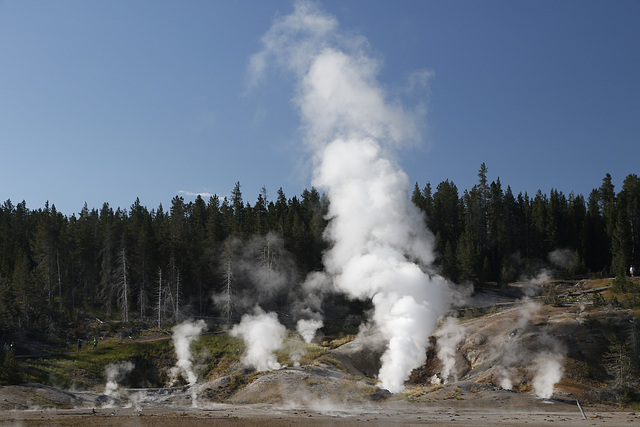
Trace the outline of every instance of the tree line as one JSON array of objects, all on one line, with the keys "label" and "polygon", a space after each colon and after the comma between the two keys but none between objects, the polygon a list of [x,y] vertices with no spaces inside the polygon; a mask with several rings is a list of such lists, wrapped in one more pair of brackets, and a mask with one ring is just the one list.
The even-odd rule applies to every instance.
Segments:
[{"label": "tree line", "polygon": [[[278,190],[275,201],[269,201],[264,187],[254,204],[244,203],[240,183],[236,183],[230,197],[221,199],[214,195],[207,202],[200,196],[187,204],[181,196],[174,197],[168,210],[162,206],[149,210],[137,199],[129,209],[113,208],[106,203],[99,209],[89,209],[86,203],[79,214],[67,217],[47,202],[44,208],[28,210],[24,201],[15,205],[9,199],[0,206],[0,336],[12,336],[7,331],[36,329],[45,331],[65,320],[73,320],[80,313],[91,313],[108,319],[125,321],[142,320],[160,323],[177,321],[186,316],[209,316],[219,314],[220,309],[213,304],[211,295],[222,290],[229,275],[228,267],[233,260],[234,292],[250,287],[247,269],[235,264],[236,259],[246,262],[242,241],[250,242],[255,236],[277,236],[273,239],[264,239],[264,246],[271,250],[271,269],[277,256],[295,260],[288,264],[278,260],[279,265],[299,274],[321,268],[327,200],[316,189],[304,190],[300,197],[287,198],[282,189]],[[255,263],[261,263],[256,254]]]},{"label": "tree line", "polygon": [[[587,200],[581,195],[565,194],[553,188],[548,195],[539,190],[533,197],[520,193],[516,196],[508,185],[505,191],[499,178],[489,184],[487,177],[487,166],[483,163],[478,172],[478,183],[460,196],[454,183],[447,180],[439,184],[434,191],[428,182],[422,190],[416,183],[411,200],[426,213],[427,224],[436,237],[436,251],[440,256],[440,265],[444,276],[455,282],[469,281],[473,283],[495,282],[504,283],[535,275],[542,268],[555,268],[557,273],[567,275],[620,276],[629,271],[630,265],[640,262],[640,180],[636,174],[626,176],[621,190],[616,194],[611,175],[606,174],[600,187],[592,190]],[[554,253],[564,259],[554,259]]]},{"label": "tree line", "polygon": [[[174,322],[185,316],[219,316],[231,312],[229,304],[214,304],[229,293],[256,293],[256,277],[245,264],[254,264],[257,270],[278,276],[291,283],[298,283],[308,272],[322,269],[322,254],[327,244],[323,239],[329,200],[314,188],[288,199],[281,188],[271,201],[264,187],[253,204],[244,201],[240,183],[236,183],[229,198],[210,197],[208,201],[199,196],[187,204],[181,196],[174,197],[167,211],[162,206],[149,210],[137,200],[127,209],[113,209],[107,202],[99,209],[85,207],[76,215],[66,216],[48,203],[36,210],[28,210],[24,201],[15,205],[9,199],[0,206],[0,334],[7,336],[22,329],[46,331],[87,312],[121,321]],[[422,189],[416,182],[411,201],[425,213],[426,226],[434,233],[439,272],[454,282],[504,283],[532,274],[549,263],[549,254],[561,248],[571,258],[563,264],[563,275],[621,275],[640,260],[640,181],[637,175],[628,175],[617,194],[609,173],[588,198],[551,189],[549,196],[539,191],[533,197],[521,193],[514,195],[510,187],[504,189],[499,179],[488,183],[486,165],[481,165],[476,186],[460,194],[453,181],[440,182],[434,190],[428,182]],[[267,302],[277,308],[291,303],[282,288],[273,288]]]}]

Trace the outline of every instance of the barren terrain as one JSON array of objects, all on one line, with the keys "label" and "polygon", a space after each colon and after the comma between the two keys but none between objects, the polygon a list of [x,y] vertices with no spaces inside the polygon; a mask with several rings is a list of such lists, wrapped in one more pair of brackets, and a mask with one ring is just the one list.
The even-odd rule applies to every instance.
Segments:
[{"label": "barren terrain", "polygon": [[[395,396],[384,402],[344,402],[331,399],[308,400],[291,395],[288,402],[243,404],[199,402],[197,408],[192,407],[183,393],[176,393],[170,398],[140,391],[129,394],[129,398],[116,405],[99,405],[96,401],[98,395],[81,394],[71,397],[68,393],[53,389],[44,389],[39,386],[23,386],[3,387],[0,392],[5,408],[17,399],[30,404],[30,409],[5,409],[0,414],[0,425],[83,425],[89,423],[96,426],[127,425],[211,425],[254,425],[258,426],[321,425],[438,425],[445,423],[464,426],[479,425],[539,425],[549,422],[559,425],[625,425],[640,422],[640,416],[632,411],[617,411],[601,405],[584,404],[587,421],[582,416],[576,404],[566,400],[543,400],[529,394],[511,392],[488,386],[479,388],[475,392],[468,391],[474,383],[464,382],[444,387],[433,393],[414,387],[401,396]],[[74,404],[70,410],[39,406],[43,405]],[[420,400],[409,398],[413,393],[423,393]],[[447,398],[456,388],[463,391],[456,392],[457,398]],[[131,402],[137,392],[139,401]],[[22,403],[13,407],[20,408]]]}]

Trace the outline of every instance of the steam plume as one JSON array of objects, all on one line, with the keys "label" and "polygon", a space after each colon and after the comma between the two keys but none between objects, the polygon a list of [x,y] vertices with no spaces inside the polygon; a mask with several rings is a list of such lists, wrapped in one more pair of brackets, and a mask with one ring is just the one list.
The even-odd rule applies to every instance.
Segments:
[{"label": "steam plume", "polygon": [[457,319],[453,317],[448,317],[440,328],[436,331],[435,335],[437,339],[438,348],[437,355],[443,365],[442,376],[443,381],[447,381],[450,376],[454,376],[454,380],[457,380],[457,372],[455,368],[455,358],[457,347],[464,338],[465,336],[464,329],[459,323]]},{"label": "steam plume", "polygon": [[317,330],[323,326],[323,322],[320,320],[308,320],[302,319],[297,322],[297,330],[307,344],[312,342]]},{"label": "steam plume", "polygon": [[314,154],[314,185],[326,191],[330,201],[326,238],[333,243],[324,260],[327,274],[332,278],[334,288],[352,298],[372,299],[374,306],[373,320],[388,342],[379,374],[380,386],[399,393],[411,371],[425,362],[429,335],[449,303],[447,283],[441,278],[426,273],[433,260],[433,236],[425,229],[424,218],[408,197],[409,179],[394,160],[393,151],[400,143],[417,139],[418,133],[414,114],[390,100],[375,79],[380,64],[366,53],[366,41],[361,38],[345,38],[339,33],[337,21],[307,1],[295,2],[293,14],[275,20],[271,28],[262,39],[265,48],[251,59],[251,84],[258,82],[270,61],[292,71],[298,80],[297,105],[300,109],[307,142]]},{"label": "steam plume", "polygon": [[170,370],[170,379],[173,383],[177,378],[179,374],[185,379],[192,388],[192,403],[195,408],[196,404],[196,392],[194,386],[197,381],[197,376],[194,371],[190,346],[193,341],[198,338],[207,325],[202,319],[195,322],[186,321],[174,327],[172,338],[177,358],[176,366]]},{"label": "steam plume", "polygon": [[548,259],[556,266],[562,268],[566,268],[570,266],[573,261],[574,256],[574,252],[569,249],[558,249],[551,251],[548,255]]},{"label": "steam plume", "polygon": [[127,373],[131,372],[134,368],[134,364],[128,360],[123,362],[115,363],[107,365],[105,369],[105,374],[107,381],[105,389],[105,395],[110,397],[115,396],[118,388],[118,382],[122,380]]},{"label": "steam plume", "polygon": [[[547,327],[542,326],[542,330],[533,324],[534,318],[538,321],[542,306],[535,302],[525,299],[517,311],[518,317],[515,322],[514,328],[505,339],[496,338],[493,342],[502,341],[494,349],[494,355],[499,355],[499,361],[494,368],[497,378],[502,388],[511,389],[515,383],[521,382],[527,377],[531,378],[531,384],[536,395],[543,398],[550,398],[553,393],[555,384],[561,380],[564,370],[563,365],[566,349],[560,340],[547,332]],[[525,347],[524,342],[528,340],[530,348]],[[524,371],[517,367],[526,367]]]},{"label": "steam plume", "polygon": [[254,310],[254,314],[246,314],[242,316],[240,324],[234,326],[230,331],[230,335],[234,337],[239,337],[243,339],[246,346],[246,349],[242,359],[243,363],[254,368],[259,371],[273,370],[282,368],[278,362],[275,352],[282,347],[286,334],[286,329],[278,320],[276,314],[272,312],[266,313],[257,305]]},{"label": "steam plume", "polygon": [[564,371],[563,362],[564,357],[563,354],[555,352],[543,352],[538,357],[538,362],[536,366],[535,373],[532,383],[535,394],[542,398],[549,399],[553,393],[555,384],[561,380]]}]

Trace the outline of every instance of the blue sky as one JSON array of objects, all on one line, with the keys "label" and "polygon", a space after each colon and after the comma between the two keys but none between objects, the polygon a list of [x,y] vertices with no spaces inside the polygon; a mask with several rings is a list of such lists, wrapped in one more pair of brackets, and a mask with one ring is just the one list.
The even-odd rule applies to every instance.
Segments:
[{"label": "blue sky", "polygon": [[[162,203],[166,209],[176,194],[193,201],[192,193],[228,194],[239,180],[245,201],[253,203],[264,185],[273,200],[280,186],[289,198],[311,187],[310,154],[301,142],[300,115],[292,100],[297,92],[293,76],[282,69],[268,69],[258,84],[248,88],[248,67],[251,57],[262,49],[261,39],[276,18],[292,13],[293,1],[70,1],[0,1],[0,200],[25,201],[30,209],[42,208],[47,200],[67,215],[78,212],[86,201],[90,209],[106,203],[127,209],[137,198],[151,210]],[[397,159],[412,182],[436,184],[451,179],[461,192],[475,185],[480,164],[487,163],[490,181],[499,178],[515,192],[548,192],[553,188],[586,196],[610,172],[619,192],[624,176],[640,173],[640,1],[427,1],[317,1],[318,8],[337,19],[340,37],[366,40],[367,54],[381,62],[376,81],[391,103],[428,111],[421,123],[421,143],[401,148]],[[430,75],[426,89],[407,91],[412,75]]]}]

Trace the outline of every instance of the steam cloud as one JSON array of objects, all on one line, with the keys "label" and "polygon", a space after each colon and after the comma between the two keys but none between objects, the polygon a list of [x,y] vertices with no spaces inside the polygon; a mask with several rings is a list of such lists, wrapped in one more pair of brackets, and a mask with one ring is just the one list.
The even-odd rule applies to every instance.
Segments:
[{"label": "steam cloud", "polygon": [[418,139],[417,115],[390,101],[375,79],[380,64],[366,53],[366,40],[359,38],[345,38],[339,33],[337,21],[309,2],[297,1],[291,15],[277,18],[262,39],[264,49],[252,57],[250,67],[250,84],[258,83],[270,63],[292,71],[298,83],[295,101],[301,113],[306,140],[314,155],[313,185],[327,192],[330,201],[328,217],[330,221],[325,236],[333,245],[324,258],[326,273],[336,289],[352,298],[371,299],[374,305],[373,321],[388,343],[379,374],[380,386],[399,393],[411,371],[425,362],[429,333],[435,329],[437,319],[448,306],[450,299],[446,280],[427,273],[433,259],[433,237],[425,228],[423,215],[408,199],[409,179],[393,158],[393,150],[404,142]]},{"label": "steam cloud", "polygon": [[[495,347],[494,351],[501,355],[500,360],[496,367],[497,378],[502,388],[511,390],[515,382],[521,382],[523,374],[517,367],[526,366],[526,372],[532,377],[531,382],[535,394],[542,398],[550,398],[553,393],[555,384],[561,380],[564,370],[563,363],[566,350],[558,339],[550,335],[544,330],[540,333],[533,335],[532,320],[541,310],[541,305],[525,299],[518,310],[519,315],[515,325],[507,340]],[[529,351],[524,349],[521,341],[534,337],[537,350]]]},{"label": "steam cloud", "polygon": [[111,397],[115,396],[118,388],[118,383],[123,379],[125,375],[132,371],[134,368],[134,364],[128,360],[123,362],[115,363],[107,365],[105,369],[105,374],[107,381],[105,389],[105,395]]},{"label": "steam cloud", "polygon": [[199,337],[202,332],[206,327],[205,321],[201,320],[195,322],[187,321],[177,325],[173,329],[173,333],[172,338],[177,358],[176,365],[170,371],[170,381],[174,382],[180,374],[187,382],[189,386],[193,388],[191,390],[192,396],[192,403],[195,408],[196,404],[196,391],[194,387],[197,381],[197,376],[193,369],[192,353],[190,347],[192,342]]},{"label": "steam cloud", "polygon": [[230,332],[230,336],[242,338],[246,346],[245,352],[242,358],[242,362],[246,365],[254,367],[258,371],[263,371],[280,369],[281,367],[277,360],[275,352],[282,348],[284,340],[286,336],[286,328],[279,322],[276,314],[272,312],[266,314],[260,307],[256,306],[254,310],[254,314],[247,314],[243,315],[239,324],[234,326]]},{"label": "steam cloud", "polygon": [[457,347],[465,338],[465,331],[456,318],[452,317],[448,317],[443,324],[434,334],[437,339],[438,348],[437,355],[443,365],[442,372],[442,380],[447,381],[451,375],[457,382],[457,373],[455,366]]},{"label": "steam cloud", "polygon": [[320,320],[308,320],[302,319],[297,322],[297,330],[307,344],[311,343],[311,342],[315,336],[317,330],[323,326],[323,322]]},{"label": "steam cloud", "polygon": [[535,394],[542,398],[548,399],[551,398],[553,393],[555,384],[561,380],[564,371],[563,362],[564,357],[562,353],[548,352],[544,352],[539,355],[535,373],[532,383]]},{"label": "steam cloud", "polygon": [[548,254],[548,258],[550,262],[557,266],[562,268],[566,268],[570,266],[573,261],[574,255],[573,251],[569,249],[556,249]]},{"label": "steam cloud", "polygon": [[[250,239],[231,238],[227,240],[225,250],[229,259],[233,278],[232,282],[233,304],[233,309],[239,313],[250,312],[257,303],[264,308],[273,305],[275,301],[293,298],[290,287],[296,281],[293,272],[295,268],[290,254],[285,250],[283,239],[275,233],[271,232],[263,236],[255,236]],[[223,293],[214,293],[212,297],[214,304],[220,308],[224,307],[227,301],[227,295]]]}]

